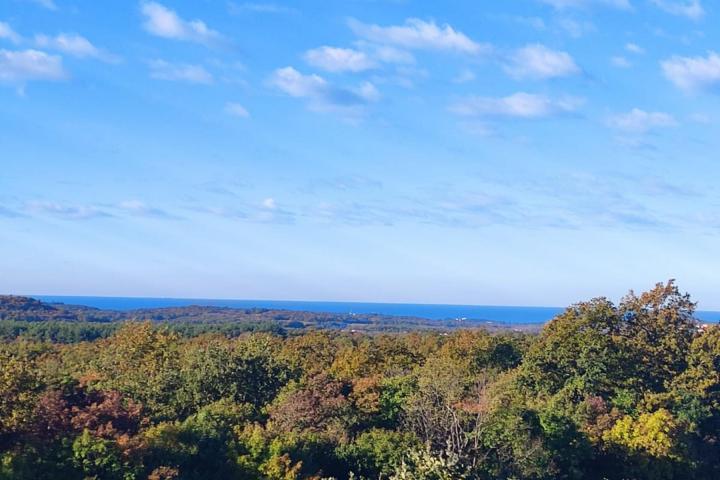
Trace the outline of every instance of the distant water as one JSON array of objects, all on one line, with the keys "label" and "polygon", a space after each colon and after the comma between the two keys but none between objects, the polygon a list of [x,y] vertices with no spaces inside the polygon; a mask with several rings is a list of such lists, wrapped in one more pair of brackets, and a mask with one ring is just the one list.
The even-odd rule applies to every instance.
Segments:
[{"label": "distant water", "polygon": [[[520,324],[531,323],[545,323],[561,312],[564,308],[548,307],[499,306],[379,303],[295,301],[195,299],[119,297],[63,296],[35,296],[33,297],[46,302],[55,302],[115,310],[128,310],[144,308],[175,307],[195,305],[240,308],[262,308],[347,314],[379,314],[399,316],[410,316],[436,320],[455,319],[486,320],[504,323]],[[720,322],[720,312],[699,311],[696,316],[701,320],[707,322]]]}]

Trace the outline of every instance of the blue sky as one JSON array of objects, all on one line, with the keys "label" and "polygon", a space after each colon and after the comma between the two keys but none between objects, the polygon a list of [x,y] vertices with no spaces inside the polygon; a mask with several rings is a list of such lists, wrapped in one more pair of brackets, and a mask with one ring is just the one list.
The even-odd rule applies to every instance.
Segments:
[{"label": "blue sky", "polygon": [[720,193],[717,188],[720,108],[720,13],[713,2],[698,0],[536,0],[443,2],[388,0],[256,3],[229,1],[106,2],[70,0],[5,0],[0,5],[0,169],[0,291],[10,293],[380,301],[437,303],[561,305],[598,295],[617,296],[673,277],[707,309],[720,307]]}]

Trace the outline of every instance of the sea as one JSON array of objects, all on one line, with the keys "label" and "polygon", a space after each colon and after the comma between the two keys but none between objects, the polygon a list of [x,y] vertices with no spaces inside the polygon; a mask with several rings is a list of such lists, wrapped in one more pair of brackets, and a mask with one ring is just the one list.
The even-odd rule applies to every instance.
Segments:
[{"label": "sea", "polygon": [[[201,306],[212,306],[236,308],[261,308],[348,314],[378,314],[398,316],[409,316],[435,320],[460,319],[515,324],[530,324],[545,323],[565,309],[558,307],[463,305],[429,304],[299,301],[269,300],[246,300],[167,298],[76,296],[57,296],[35,295],[33,297],[45,302],[87,306],[101,309],[122,310],[130,310],[146,308],[175,307],[196,305]],[[720,322],[720,311],[697,311],[696,316],[701,322],[716,323]]]}]

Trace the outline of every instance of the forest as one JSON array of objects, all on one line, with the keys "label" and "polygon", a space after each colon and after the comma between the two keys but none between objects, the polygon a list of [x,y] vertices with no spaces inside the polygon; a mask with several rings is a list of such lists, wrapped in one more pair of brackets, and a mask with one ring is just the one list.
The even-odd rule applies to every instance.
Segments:
[{"label": "forest", "polygon": [[343,480],[564,479],[720,479],[720,326],[698,324],[692,299],[670,280],[640,294],[631,291],[617,303],[601,297],[572,305],[536,333],[479,329],[418,330],[399,333],[351,332],[328,328],[183,331],[155,321],[88,322],[101,330],[97,335],[53,339],[51,335],[21,335],[30,323],[48,328],[65,320],[18,314],[3,319],[6,331],[0,344],[0,479],[149,479]]},{"label": "forest", "polygon": [[334,313],[261,308],[235,308],[201,305],[123,310],[112,310],[60,303],[46,303],[30,297],[0,295],[0,339],[24,338],[61,343],[69,343],[106,337],[112,334],[126,321],[141,322],[149,321],[186,336],[195,336],[207,333],[219,333],[225,336],[235,337],[247,332],[263,331],[283,335],[288,331],[297,333],[305,329],[330,329],[372,333],[385,332],[404,332],[418,330],[446,330],[462,328],[483,328],[490,331],[517,329],[528,331],[538,331],[542,324],[532,323],[512,325],[481,319],[453,319],[433,320],[419,317],[388,315],[376,313]]}]

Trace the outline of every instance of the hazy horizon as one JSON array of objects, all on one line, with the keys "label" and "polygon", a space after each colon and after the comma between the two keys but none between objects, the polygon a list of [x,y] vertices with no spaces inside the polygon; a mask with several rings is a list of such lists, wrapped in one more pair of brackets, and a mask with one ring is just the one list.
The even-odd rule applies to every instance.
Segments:
[{"label": "hazy horizon", "polygon": [[[406,305],[429,306],[500,308],[557,309],[562,310],[574,304],[589,300],[589,298],[581,299],[566,305],[536,305],[514,304],[475,304],[410,302],[399,301],[395,302],[379,302],[368,300],[355,300],[351,299],[339,300],[308,299],[294,298],[246,298],[236,297],[232,298],[206,297],[163,297],[129,296],[81,295],[64,295],[42,294],[14,293],[10,295],[34,298],[44,301],[59,301],[65,303],[76,298],[79,305],[91,305],[92,302],[83,302],[82,299],[114,300],[158,300],[171,302],[175,301],[186,302],[190,301],[227,302],[244,302],[302,304],[327,304],[350,305],[354,304],[371,305]],[[702,304],[698,304],[697,311],[716,312],[720,311],[710,308],[703,308]],[[607,298],[614,303],[618,303],[622,298]]]}]

